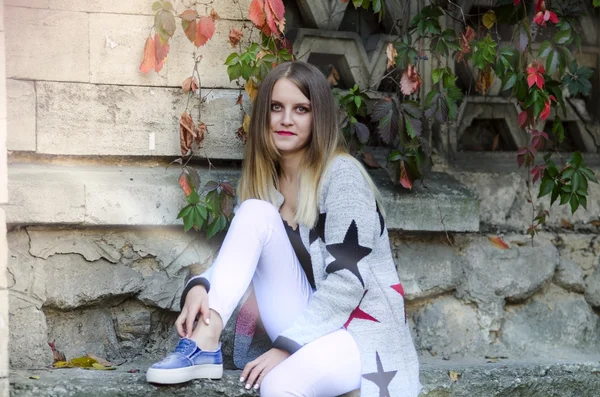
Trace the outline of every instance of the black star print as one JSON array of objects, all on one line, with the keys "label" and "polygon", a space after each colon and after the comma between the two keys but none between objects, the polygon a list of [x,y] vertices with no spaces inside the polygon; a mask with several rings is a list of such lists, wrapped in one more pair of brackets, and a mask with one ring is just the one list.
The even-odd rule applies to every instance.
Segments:
[{"label": "black star print", "polygon": [[325,242],[325,231],[326,213],[321,213],[320,215],[319,213],[319,218],[317,223],[314,228],[310,230],[309,235],[309,245],[310,245],[319,238],[324,242]]},{"label": "black star print", "polygon": [[372,249],[365,247],[359,245],[358,236],[358,229],[355,221],[353,220],[349,227],[342,243],[326,245],[328,252],[336,259],[328,265],[326,269],[326,273],[331,273],[345,269],[353,273],[360,281],[364,288],[364,282],[358,268],[358,262],[371,253]]},{"label": "black star print", "polygon": [[385,222],[382,214],[380,210],[379,205],[376,206],[378,217],[379,217],[380,227],[380,236],[383,235],[384,229],[385,231]]},{"label": "black star print", "polygon": [[379,397],[391,397],[388,387],[397,372],[397,370],[385,372],[382,365],[378,352],[376,352],[376,356],[377,372],[375,372],[363,375],[364,378],[376,384],[379,388]]}]

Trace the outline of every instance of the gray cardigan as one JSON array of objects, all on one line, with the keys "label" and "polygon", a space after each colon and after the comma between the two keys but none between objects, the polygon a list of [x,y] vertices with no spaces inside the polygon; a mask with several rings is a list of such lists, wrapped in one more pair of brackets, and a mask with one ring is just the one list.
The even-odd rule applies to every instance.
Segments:
[{"label": "gray cardigan", "polygon": [[[418,359],[405,314],[403,292],[392,256],[387,230],[373,193],[356,163],[345,156],[338,156],[330,164],[323,177],[319,201],[320,215],[317,225],[310,230],[300,224],[301,238],[310,255],[316,285],[316,289],[306,310],[296,321],[273,342],[273,346],[293,353],[305,345],[327,334],[344,327],[351,333],[360,349],[363,375],[361,397],[417,397],[420,390]],[[199,282],[209,285],[210,270],[189,281],[185,292]],[[281,195],[278,205],[284,202]]]}]

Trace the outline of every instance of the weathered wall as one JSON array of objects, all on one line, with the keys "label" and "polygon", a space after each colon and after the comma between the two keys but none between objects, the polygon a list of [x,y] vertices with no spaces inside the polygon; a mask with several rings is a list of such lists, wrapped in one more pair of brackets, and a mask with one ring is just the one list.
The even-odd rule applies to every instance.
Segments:
[{"label": "weathered wall", "polygon": [[[4,210],[0,207],[0,397],[8,397],[9,393],[9,385],[8,381],[9,369],[9,350],[8,346],[9,328],[8,322],[9,318],[9,300],[8,296],[6,274],[8,250],[6,236],[6,216]],[[0,11],[0,205],[7,203],[8,199],[6,144],[7,138],[6,90],[5,69],[6,60],[5,55],[4,13]],[[0,10],[4,9],[3,0],[0,0]]]},{"label": "weathered wall", "polygon": [[[8,225],[8,272],[4,271],[0,260],[0,315],[6,307],[6,284],[10,303],[10,362],[13,367],[38,367],[51,363],[50,340],[70,358],[89,352],[117,361],[142,355],[157,357],[173,347],[176,337],[172,327],[187,266],[194,262],[208,263],[219,245],[191,232],[185,235],[175,217],[184,200],[176,181],[176,170],[164,168],[179,152],[178,120],[186,101],[178,86],[191,68],[191,46],[178,29],[164,70],[144,76],[138,71],[143,45],[152,23],[151,1],[5,0],[6,30],[6,79],[7,115],[0,114],[0,123],[7,118],[9,159],[8,180],[10,199],[4,207]],[[548,228],[532,243],[523,233],[531,216],[522,177],[518,172],[469,172],[438,160],[437,169],[446,173],[426,181],[437,189],[400,192],[385,186],[386,201],[393,206],[388,223],[395,229],[391,233],[393,249],[405,290],[414,338],[422,355],[439,357],[532,356],[571,358],[600,353],[600,287],[599,186],[591,184],[588,210],[570,216],[566,208],[552,208]],[[204,121],[209,127],[205,154],[212,159],[241,159],[242,145],[234,136],[241,123],[241,111],[235,104],[239,91],[228,80],[223,62],[231,50],[226,40],[230,27],[243,25],[238,5],[232,0],[221,0],[214,6],[221,17],[214,38],[200,50],[204,57],[200,69],[203,85],[210,93],[203,109]],[[304,32],[303,36],[317,35],[320,43],[342,38],[364,70],[366,52],[350,34]],[[498,234],[511,246],[507,251],[493,247],[487,238]],[[235,179],[238,164],[219,164],[221,175]],[[2,180],[8,174],[0,167],[0,203],[7,202]],[[464,186],[458,188],[448,175],[456,177]],[[238,1],[245,13],[250,0]],[[199,166],[203,179],[209,174]],[[370,64],[376,70],[379,57]]]}]

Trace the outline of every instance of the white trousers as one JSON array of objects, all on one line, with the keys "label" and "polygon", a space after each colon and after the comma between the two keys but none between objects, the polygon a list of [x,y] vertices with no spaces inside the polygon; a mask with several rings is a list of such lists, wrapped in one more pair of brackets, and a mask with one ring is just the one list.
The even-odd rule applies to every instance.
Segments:
[{"label": "white trousers", "polygon": [[[271,203],[258,200],[246,200],[239,207],[211,270],[209,298],[209,307],[220,314],[225,326],[251,281],[256,295],[259,312],[266,331],[272,341],[283,331],[290,327],[307,306],[312,296],[312,289],[291,245],[279,213]],[[260,385],[261,396],[268,397],[300,396],[305,397],[334,397],[359,388],[362,380],[360,353],[353,337],[343,328],[307,344],[267,374]]]}]

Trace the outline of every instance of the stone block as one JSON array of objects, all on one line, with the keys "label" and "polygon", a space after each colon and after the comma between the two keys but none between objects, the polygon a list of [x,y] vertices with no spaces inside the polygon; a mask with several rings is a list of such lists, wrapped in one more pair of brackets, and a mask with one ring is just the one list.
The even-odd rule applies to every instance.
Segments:
[{"label": "stone block", "polygon": [[43,312],[34,305],[30,303],[13,293],[9,291],[9,321],[10,327],[9,338],[10,364],[11,368],[40,368],[52,364],[53,360],[53,355],[48,343],[46,317]]},{"label": "stone block", "polygon": [[471,307],[452,297],[443,297],[417,311],[413,316],[416,331],[415,338],[417,348],[422,351],[426,351],[436,356],[463,355],[480,351],[484,346],[483,333],[487,334],[487,330],[482,330],[479,325],[476,311]]},{"label": "stone block", "polygon": [[[6,274],[8,281],[8,287],[13,295],[19,296],[35,306],[35,307],[40,310],[46,299],[46,274],[44,266],[44,261],[29,254],[29,237],[25,229],[21,229],[8,233],[8,265]],[[60,278],[66,275],[59,275]]]},{"label": "stone block", "polygon": [[[123,14],[144,15],[154,15],[151,6],[152,2],[145,0],[130,0],[126,1],[118,0],[99,1],[91,0],[23,0],[49,4],[50,9],[78,11],[97,13]],[[241,19],[240,8],[244,16],[242,19],[247,18],[249,6],[251,0],[239,0],[239,6],[232,1],[223,1],[215,2],[214,7],[222,19]],[[184,10],[183,6],[177,2],[173,2],[178,14]],[[196,8],[200,13],[204,12],[205,7],[200,5]],[[13,2],[18,0],[9,0]],[[180,25],[178,29],[180,32]]]},{"label": "stone block", "polygon": [[587,302],[591,305],[596,308],[600,308],[600,267],[598,267],[591,275],[586,278],[585,298]]},{"label": "stone block", "polygon": [[[106,84],[139,85],[155,85],[162,86],[166,85],[166,71],[170,66],[170,56],[163,69],[158,74],[153,71],[145,75],[140,71],[139,67],[142,60],[145,42],[154,22],[151,16],[103,14],[95,14],[90,20],[90,79],[91,83]],[[178,51],[175,47],[172,51]],[[123,4],[128,2],[118,2]]]},{"label": "stone block", "polygon": [[8,253],[8,246],[6,236],[7,238],[6,218],[4,210],[0,208],[0,290],[8,288],[6,273],[7,273]]},{"label": "stone block", "polygon": [[380,169],[371,173],[371,174],[382,195],[386,214],[386,224],[388,228],[409,231],[453,231],[462,232],[479,230],[479,204],[476,197],[463,185],[446,173],[430,173],[424,187],[417,185],[410,191],[392,183],[388,174]]},{"label": "stone block", "polygon": [[67,360],[83,356],[88,352],[109,360],[121,360],[122,356],[119,350],[119,341],[115,331],[112,314],[110,308],[95,308],[87,310],[73,310],[64,312],[47,309],[45,311],[48,327],[48,339],[55,342],[56,349],[65,354]]},{"label": "stone block", "polygon": [[479,202],[481,223],[485,225],[492,225],[495,227],[502,227],[507,225],[507,219],[510,215],[516,199],[523,199],[518,194],[519,190],[522,190],[524,186],[521,177],[516,173],[497,174],[483,173],[457,173],[453,175],[470,190],[477,195]]},{"label": "stone block", "polygon": [[40,8],[45,9],[49,8],[49,0],[4,0],[4,6],[17,6],[31,8]]},{"label": "stone block", "polygon": [[[242,21],[218,20],[215,23],[215,32],[213,37],[203,46],[198,49],[197,53],[203,56],[199,69],[202,88],[217,87],[223,87],[236,88],[237,86],[235,81],[230,82],[227,72],[227,66],[223,64],[231,52],[239,51],[237,48],[232,48],[229,42],[229,33],[231,28],[239,29],[243,31],[245,38],[249,33],[249,29],[244,29]],[[169,86],[180,86],[185,79],[190,76],[194,66],[193,55],[195,47],[187,38],[182,31],[178,31],[171,40],[171,48],[173,51],[169,56],[168,60],[167,81]]]},{"label": "stone block", "polygon": [[152,311],[138,302],[130,301],[112,309],[112,317],[116,335],[119,342],[119,351],[122,356],[128,358],[139,356],[143,351],[151,336],[153,326],[152,317]]},{"label": "stone block", "polygon": [[14,7],[5,7],[7,77],[12,78],[39,80],[78,81],[88,82],[90,70],[89,65],[89,37],[88,14],[73,12]]},{"label": "stone block", "polygon": [[[421,240],[394,236],[396,262],[400,279],[403,285],[406,299],[411,300],[429,297],[453,290],[459,283],[462,276],[462,260],[452,248],[442,240]],[[427,251],[427,255],[422,254]]]},{"label": "stone block", "polygon": [[555,284],[569,291],[581,293],[585,292],[585,285],[583,272],[579,266],[570,260],[561,257],[553,280]]},{"label": "stone block", "polygon": [[8,182],[7,161],[6,138],[6,119],[0,119],[0,204],[8,203]]},{"label": "stone block", "polygon": [[0,31],[0,93],[0,119],[7,119],[7,98],[6,75],[6,56],[5,33],[2,31]]},{"label": "stone block", "polygon": [[593,234],[565,233],[563,234],[559,234],[559,248],[561,255],[577,264],[583,271],[585,275],[591,274],[598,265],[599,252],[594,251],[594,245],[598,240],[597,236]]},{"label": "stone block", "polygon": [[[34,166],[26,166],[17,171],[18,176],[13,173],[14,167],[9,168],[9,182],[10,202],[4,206],[7,218],[7,223],[68,223],[75,224],[82,223],[85,218],[85,201],[83,184],[72,181],[68,173],[59,174],[55,173],[45,173],[43,179],[39,177],[40,170]],[[40,196],[46,198],[46,200],[40,200]]]},{"label": "stone block", "polygon": [[36,151],[36,98],[34,82],[18,80],[6,79],[7,89],[7,149],[11,150],[32,151]]},{"label": "stone block", "polygon": [[47,298],[44,306],[66,310],[99,304],[111,304],[118,303],[126,298],[139,292],[143,287],[143,279],[139,273],[121,264],[114,264],[101,260],[90,263],[78,255],[72,254],[50,256],[44,263],[46,275],[46,292]]},{"label": "stone block", "polygon": [[600,354],[600,329],[598,325],[598,317],[586,302],[581,295],[564,291],[558,287],[551,285],[543,293],[535,295],[532,299],[521,305],[507,307],[501,340],[514,352],[515,356],[528,355],[543,356],[544,354],[551,358],[562,357],[562,352],[574,349],[589,354]]},{"label": "stone block", "polygon": [[[179,118],[185,107],[186,98],[180,89],[40,82],[37,86],[38,100],[38,152],[52,154],[83,155],[180,156],[179,134]],[[215,90],[208,95],[202,110],[202,119],[208,126],[208,134],[205,139],[205,148],[198,154],[214,159],[239,159],[243,158],[242,143],[234,136],[242,121],[242,114],[235,104],[239,92],[231,90]],[[95,135],[94,144],[90,144],[90,130]],[[73,113],[73,109],[78,109],[78,113]]]},{"label": "stone block", "polygon": [[468,241],[462,252],[465,259],[465,278],[459,287],[459,291],[476,302],[494,297],[505,298],[510,301],[521,301],[531,296],[541,287],[543,283],[551,278],[559,262],[559,256],[556,248],[550,240],[541,235],[536,236],[532,246],[530,237],[521,235],[507,235],[502,238],[511,248],[504,250],[496,247],[485,237],[467,237]]},{"label": "stone block", "polygon": [[9,346],[8,347],[9,335],[9,305],[8,307],[9,296],[8,291],[4,289],[0,289],[0,378],[7,378],[9,375],[9,356],[8,352]]}]

